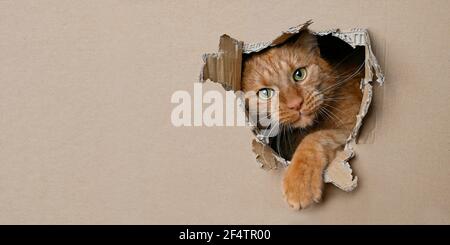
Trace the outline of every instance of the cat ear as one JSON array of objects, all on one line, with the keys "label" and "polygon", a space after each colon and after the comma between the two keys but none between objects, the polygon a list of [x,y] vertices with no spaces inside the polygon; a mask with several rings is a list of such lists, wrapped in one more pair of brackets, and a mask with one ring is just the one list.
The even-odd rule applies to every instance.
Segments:
[{"label": "cat ear", "polygon": [[296,38],[293,44],[296,48],[300,48],[301,49],[306,53],[314,53],[318,55],[320,55],[320,51],[318,43],[317,38],[314,34],[312,34],[310,30],[306,29],[306,30],[300,32]]}]

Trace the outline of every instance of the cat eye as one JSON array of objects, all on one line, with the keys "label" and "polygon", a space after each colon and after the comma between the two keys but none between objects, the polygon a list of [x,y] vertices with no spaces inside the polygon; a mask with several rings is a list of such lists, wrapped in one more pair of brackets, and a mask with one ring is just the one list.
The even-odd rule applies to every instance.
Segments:
[{"label": "cat eye", "polygon": [[273,97],[275,93],[275,91],[273,89],[269,88],[264,88],[260,89],[257,93],[258,97],[263,100],[267,100]]},{"label": "cat eye", "polygon": [[298,69],[294,71],[293,76],[293,78],[296,82],[301,81],[305,79],[307,74],[307,71],[305,67],[301,67],[303,68],[298,68]]}]

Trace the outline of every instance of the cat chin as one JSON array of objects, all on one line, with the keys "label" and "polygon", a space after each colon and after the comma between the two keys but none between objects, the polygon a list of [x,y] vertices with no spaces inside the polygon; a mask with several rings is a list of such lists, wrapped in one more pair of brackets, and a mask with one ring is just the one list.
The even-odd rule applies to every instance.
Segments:
[{"label": "cat chin", "polygon": [[294,128],[306,128],[313,125],[314,123],[314,118],[311,116],[301,116],[298,120],[291,124]]}]

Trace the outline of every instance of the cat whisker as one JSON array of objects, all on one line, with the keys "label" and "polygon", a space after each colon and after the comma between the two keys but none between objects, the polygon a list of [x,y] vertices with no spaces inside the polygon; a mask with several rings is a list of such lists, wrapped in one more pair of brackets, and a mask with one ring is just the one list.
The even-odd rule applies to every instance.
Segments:
[{"label": "cat whisker", "polygon": [[336,73],[335,73],[334,77],[333,75],[329,77],[336,79],[339,78],[344,78],[344,79],[350,76],[355,72],[359,72],[358,71],[362,65],[363,66],[365,63],[366,62],[362,62],[356,69],[348,71],[349,72],[340,73],[342,74]]},{"label": "cat whisker", "polygon": [[323,112],[329,115],[330,115],[331,118],[329,119],[333,119],[336,120],[340,123],[339,125],[337,124],[335,125],[339,127],[340,126],[344,125],[343,121],[339,118],[341,117],[339,117],[331,111],[329,110],[325,107],[321,107],[321,109],[325,110]]},{"label": "cat whisker", "polygon": [[347,113],[343,111],[343,110],[329,104],[324,104],[323,106],[332,108],[333,109],[337,110],[342,113],[344,114]]},{"label": "cat whisker", "polygon": [[328,90],[339,86],[354,78],[355,76],[359,74],[359,73],[364,67],[364,63],[362,63],[353,73],[348,76],[347,75],[344,79],[340,80],[337,81],[336,84],[332,85],[324,90],[321,91],[323,92],[328,91]]},{"label": "cat whisker", "polygon": [[351,98],[351,96],[345,96],[341,97],[331,97],[322,99],[322,101],[336,101],[345,100]]},{"label": "cat whisker", "polygon": [[338,62],[333,66],[332,65],[332,69],[336,69],[337,68],[347,59],[351,56],[355,54],[356,52],[357,54],[357,50],[355,48],[352,52],[345,56],[342,60]]},{"label": "cat whisker", "polygon": [[[271,127],[270,131],[269,132],[266,136],[267,137],[271,137],[269,136],[273,133],[272,132],[274,129],[279,127],[280,123],[279,122],[275,122],[275,125]],[[277,136],[279,133],[278,131]]]},{"label": "cat whisker", "polygon": [[339,87],[356,76],[361,70],[364,66],[364,63],[362,63],[356,71],[355,71],[349,76],[342,80],[336,82],[336,83],[329,86],[323,89],[319,90],[320,93],[324,93],[328,91]]},{"label": "cat whisker", "polygon": [[327,119],[334,122],[337,125],[335,126],[339,126],[335,121],[335,119],[327,112],[322,108],[319,110],[319,114],[323,116],[325,120],[326,119]]}]

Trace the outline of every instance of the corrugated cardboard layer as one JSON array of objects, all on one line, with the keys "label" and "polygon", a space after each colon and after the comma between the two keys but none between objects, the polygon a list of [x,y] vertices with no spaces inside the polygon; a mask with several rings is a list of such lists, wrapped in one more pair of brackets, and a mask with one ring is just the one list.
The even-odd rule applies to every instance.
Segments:
[{"label": "corrugated cardboard layer", "polygon": [[241,84],[242,51],[243,42],[235,40],[226,35],[222,35],[220,39],[219,48],[219,52],[214,54],[206,54],[202,57],[205,63],[202,70],[200,79],[201,81],[208,80],[214,81],[219,83],[223,85],[226,90],[233,90],[235,91],[240,90]]}]

